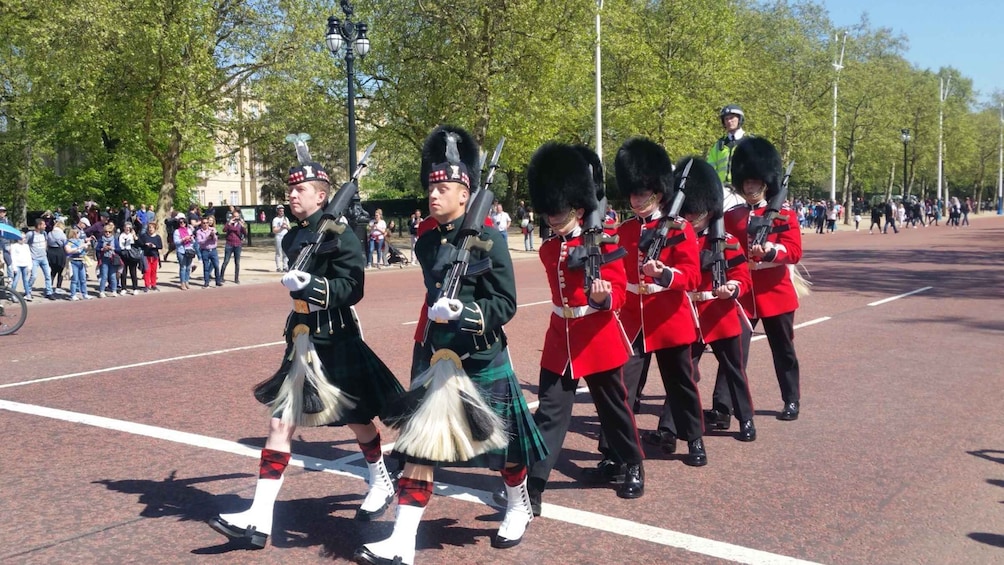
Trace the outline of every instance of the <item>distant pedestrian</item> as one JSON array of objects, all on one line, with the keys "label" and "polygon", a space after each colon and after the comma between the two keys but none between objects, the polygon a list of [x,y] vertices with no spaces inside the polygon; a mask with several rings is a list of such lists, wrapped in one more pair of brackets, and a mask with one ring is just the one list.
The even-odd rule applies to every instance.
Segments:
[{"label": "distant pedestrian", "polygon": [[507,212],[505,212],[501,203],[496,203],[494,210],[490,215],[493,224],[501,233],[501,234],[508,245],[508,229],[512,222],[511,218]]}]

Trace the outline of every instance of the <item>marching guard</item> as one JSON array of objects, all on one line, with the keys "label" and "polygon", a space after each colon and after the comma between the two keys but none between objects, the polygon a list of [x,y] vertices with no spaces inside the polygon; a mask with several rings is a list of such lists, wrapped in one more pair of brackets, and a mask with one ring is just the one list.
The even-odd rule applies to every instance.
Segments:
[{"label": "marching guard", "polygon": [[[301,164],[290,169],[288,180],[289,206],[297,221],[281,242],[293,268],[281,278],[293,301],[293,310],[287,318],[284,333],[287,345],[276,375],[254,387],[255,398],[271,409],[269,434],[261,454],[256,492],[250,509],[236,513],[221,514],[210,521],[210,527],[231,538],[246,539],[254,549],[264,547],[272,529],[274,503],[284,479],[284,473],[291,456],[291,440],[297,426],[347,425],[354,432],[369,470],[369,490],[355,516],[362,521],[381,516],[394,496],[394,486],[383,460],[380,435],[373,422],[387,399],[396,397],[404,391],[395,377],[364,341],[353,306],[363,298],[364,264],[360,242],[352,231],[327,214],[325,209],[331,188],[328,176],[322,165],[311,161],[304,145],[298,148]],[[324,234],[312,257],[298,257],[306,244],[317,241],[319,226],[337,226]],[[341,190],[356,190],[352,183]]]},{"label": "marching guard", "polygon": [[749,321],[738,306],[737,299],[750,291],[752,285],[749,268],[738,239],[724,230],[722,188],[720,178],[712,166],[700,158],[690,157],[677,164],[677,171],[685,170],[689,161],[691,167],[686,186],[686,197],[682,205],[681,214],[692,226],[697,236],[697,246],[700,251],[702,277],[699,286],[688,295],[697,308],[699,319],[700,339],[693,344],[691,351],[695,372],[707,344],[720,364],[715,388],[726,387],[732,402],[731,411],[741,423],[737,439],[747,442],[756,440],[756,431],[753,420],[753,406],[745,369],[743,347],[741,337],[744,325],[749,332]]},{"label": "marching guard", "polygon": [[[499,231],[482,228],[472,242],[465,237],[471,225],[481,228],[488,208],[481,206],[472,211],[480,183],[479,148],[466,130],[446,125],[431,132],[423,147],[420,180],[428,195],[430,214],[437,224],[420,235],[414,248],[423,272],[426,296],[413,353],[411,390],[388,410],[387,421],[402,431],[394,449],[408,457],[399,484],[397,517],[390,538],[363,545],[354,553],[357,563],[385,565],[414,563],[417,528],[433,493],[434,469],[438,466],[476,466],[499,470],[506,485],[508,505],[503,522],[492,542],[493,547],[508,548],[519,543],[532,516],[526,485],[526,468],[547,455],[511,366],[503,327],[516,313],[516,289],[510,253]],[[466,256],[468,251],[467,276],[451,277],[452,267]],[[454,297],[442,296],[451,283],[458,283]],[[480,203],[492,194],[483,188]]]},{"label": "marching guard", "polygon": [[[614,160],[618,188],[629,200],[635,216],[621,224],[618,230],[621,244],[628,252],[624,259],[627,276],[627,299],[619,314],[633,349],[633,355],[623,369],[628,388],[637,390],[654,353],[667,395],[657,429],[643,434],[644,442],[659,446],[667,453],[675,453],[677,437],[688,442],[688,455],[682,460],[689,466],[706,466],[707,457],[703,441],[703,421],[699,391],[695,382],[690,347],[697,339],[697,319],[687,293],[696,288],[700,281],[699,254],[693,229],[689,223],[677,217],[669,217],[668,200],[683,177],[674,178],[672,164],[664,149],[653,141],[643,138],[633,138],[623,144]],[[661,250],[657,254],[650,251],[653,246]],[[611,466],[596,469],[601,474]],[[606,475],[613,480],[616,476],[608,471]]]},{"label": "marching guard", "polygon": [[[604,212],[599,203],[604,197],[602,164],[596,154],[586,147],[549,143],[539,148],[532,157],[527,170],[529,192],[534,210],[543,216],[554,235],[541,244],[539,253],[551,290],[552,310],[542,352],[538,399],[539,405],[534,416],[549,451],[548,457],[531,467],[529,483],[530,496],[537,511],[550,474],[556,462],[570,423],[576,390],[581,381],[585,381],[594,403],[603,433],[610,445],[609,452],[624,477],[617,491],[619,497],[629,499],[640,498],[644,493],[643,453],[622,375],[622,368],[630,354],[630,345],[615,312],[624,304],[626,279],[623,264],[616,254],[618,247],[610,242],[602,243],[602,219],[583,226],[583,217],[599,216]],[[583,232],[595,229],[593,237]],[[599,256],[588,257],[590,250]]]},{"label": "marching guard", "polygon": [[[768,203],[782,195],[782,161],[775,147],[764,138],[750,138],[739,143],[733,156],[732,177],[735,186],[747,203],[736,207],[725,213],[725,227],[727,232],[737,234],[744,251],[749,260],[752,282],[752,292],[740,296],[739,301],[754,326],[761,319],[771,351],[776,375],[780,387],[783,405],[777,419],[789,421],[799,418],[800,402],[800,378],[799,365],[794,346],[794,313],[799,306],[795,267],[802,255],[801,235],[796,215],[793,210],[779,206],[774,217],[764,217],[769,208]],[[766,242],[762,245],[752,245],[755,220],[770,222]],[[749,338],[744,336],[744,368],[748,357]]]}]

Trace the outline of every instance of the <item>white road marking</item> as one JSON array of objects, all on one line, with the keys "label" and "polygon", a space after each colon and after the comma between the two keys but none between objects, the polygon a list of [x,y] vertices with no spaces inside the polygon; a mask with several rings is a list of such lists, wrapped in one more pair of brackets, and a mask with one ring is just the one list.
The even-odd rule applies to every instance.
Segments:
[{"label": "white road marking", "polygon": [[[832,319],[831,317],[826,316],[818,318],[799,324],[796,324],[792,329],[798,329],[809,326],[821,323]],[[766,339],[766,335],[761,334],[755,336],[751,338],[751,342],[753,342],[761,340]]]},{"label": "white road marking", "polygon": [[877,301],[867,304],[867,306],[877,306],[883,304],[902,298],[906,297],[923,292],[924,292],[933,288],[932,286],[928,286],[907,293],[895,296]]},{"label": "white road marking", "polygon": [[177,361],[217,355],[285,344],[284,341],[268,343],[232,348],[148,361],[119,366],[62,375],[0,385],[0,389],[72,378],[153,365]]},{"label": "white road marking", "polygon": [[[542,301],[517,305],[517,308],[521,308],[540,305],[545,304],[551,304],[550,300]],[[402,323],[402,325],[408,326],[411,325],[416,325],[420,322],[417,320],[411,321]]]},{"label": "white road marking", "polygon": [[[542,517],[610,533],[731,561],[759,565],[816,565],[811,562],[696,536],[591,512],[545,503],[542,507]],[[243,456],[255,459],[260,458],[260,449],[227,440],[109,418],[8,401],[0,399],[0,410],[4,410],[86,425]],[[363,468],[346,464],[347,457],[332,461],[307,456],[293,454],[289,465],[363,480],[368,471]],[[492,492],[436,482],[435,487],[436,494],[458,500],[491,506]]]}]

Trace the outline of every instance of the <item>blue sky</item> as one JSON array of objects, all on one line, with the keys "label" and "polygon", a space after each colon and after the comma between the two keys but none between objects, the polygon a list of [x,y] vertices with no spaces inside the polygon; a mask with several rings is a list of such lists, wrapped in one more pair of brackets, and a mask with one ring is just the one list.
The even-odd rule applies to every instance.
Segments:
[{"label": "blue sky", "polygon": [[1004,91],[1004,34],[1001,30],[1004,25],[1004,1],[1000,0],[819,0],[828,11],[832,22],[838,26],[850,26],[858,22],[862,13],[868,12],[871,28],[891,28],[894,33],[907,36],[909,43],[906,59],[921,68],[928,68],[935,71],[942,66],[952,66],[971,79],[981,101],[986,101],[995,90]]}]

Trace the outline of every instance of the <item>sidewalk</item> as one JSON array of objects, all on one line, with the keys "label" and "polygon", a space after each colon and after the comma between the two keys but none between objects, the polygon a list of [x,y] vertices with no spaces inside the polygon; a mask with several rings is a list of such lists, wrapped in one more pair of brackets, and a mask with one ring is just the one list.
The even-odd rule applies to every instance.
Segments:
[{"label": "sidewalk", "polygon": [[[256,237],[253,241],[254,245],[242,246],[240,276],[240,285],[271,283],[276,285],[283,275],[276,269],[274,244],[272,238]],[[180,292],[177,257],[173,251],[166,261],[162,261],[158,274],[158,292]],[[69,279],[64,277],[62,292],[57,291],[56,300],[51,301],[43,299],[44,289],[44,280],[40,272],[36,272],[36,278],[32,293],[34,297],[31,307],[52,302],[69,302]],[[510,250],[514,261],[538,257],[536,251],[530,252],[524,251],[522,234],[518,231],[510,231],[508,241]],[[196,268],[191,276],[190,287],[192,292],[203,292],[203,269],[200,261],[195,261]],[[390,237],[390,243],[403,253],[406,258],[410,256],[410,237]],[[418,264],[400,264],[367,269],[368,277],[386,270],[417,268]],[[89,272],[88,284],[89,294],[96,299],[98,278],[94,276],[93,269]],[[235,265],[232,259],[225,273],[224,286],[233,286]],[[139,295],[144,295],[143,288],[142,274],[138,274]],[[225,248],[221,244],[219,248],[220,263],[222,268]],[[209,289],[215,288],[215,281],[211,279]],[[539,245],[539,238],[535,237],[534,245]],[[131,278],[126,288],[131,288]],[[121,280],[118,287],[124,287]]]}]

